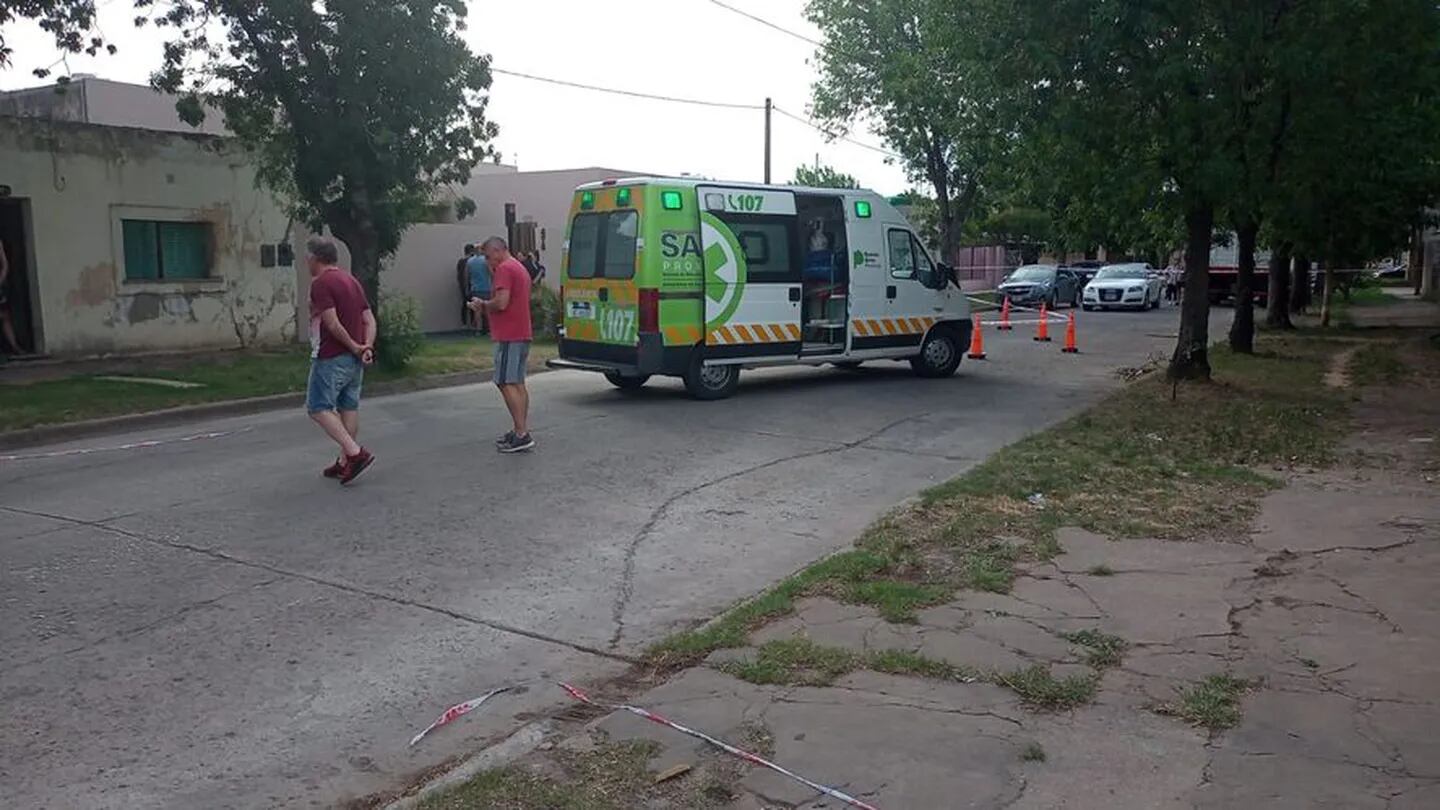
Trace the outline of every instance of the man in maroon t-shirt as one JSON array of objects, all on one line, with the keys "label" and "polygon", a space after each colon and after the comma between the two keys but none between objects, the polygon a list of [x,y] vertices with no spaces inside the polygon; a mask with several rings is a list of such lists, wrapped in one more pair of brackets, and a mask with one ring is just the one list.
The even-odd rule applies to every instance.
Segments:
[{"label": "man in maroon t-shirt", "polygon": [[477,312],[485,312],[489,314],[491,336],[495,344],[494,380],[512,417],[513,429],[497,441],[497,449],[504,454],[529,450],[536,445],[528,429],[528,391],[525,385],[525,374],[532,334],[530,307],[531,277],[524,265],[512,256],[505,240],[497,236],[486,239],[481,248],[492,275],[492,297],[487,301],[476,297],[471,299],[470,306]]},{"label": "man in maroon t-shirt", "polygon": [[339,445],[342,455],[322,473],[347,485],[373,463],[374,456],[355,441],[359,431],[358,413],[364,368],[374,361],[373,346],[376,335],[376,322],[361,285],[350,273],[338,267],[338,249],[331,239],[316,237],[307,242],[307,263],[312,279],[309,294],[311,318],[312,363],[309,376],[306,407],[311,418]]}]

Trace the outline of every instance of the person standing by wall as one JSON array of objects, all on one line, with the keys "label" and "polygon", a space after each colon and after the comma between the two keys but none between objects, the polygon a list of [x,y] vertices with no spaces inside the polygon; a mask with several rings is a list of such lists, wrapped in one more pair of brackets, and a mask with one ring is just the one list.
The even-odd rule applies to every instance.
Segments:
[{"label": "person standing by wall", "polygon": [[539,284],[544,280],[547,271],[545,266],[542,262],[540,254],[533,251],[530,253],[531,265],[527,265],[527,269],[531,270],[532,284]]},{"label": "person standing by wall", "polygon": [[470,291],[468,268],[469,261],[476,253],[475,245],[468,243],[464,245],[463,256],[457,261],[456,272],[457,288],[461,305],[461,328],[474,328],[475,314],[469,307]]},{"label": "person standing by wall", "polygon": [[[2,242],[0,242],[0,333],[4,340],[4,352],[15,355],[21,355],[23,351],[17,339],[8,291],[8,286],[10,271],[10,264]],[[4,354],[0,352],[0,361],[3,361]]]},{"label": "person standing by wall", "polygon": [[377,325],[361,284],[352,274],[338,267],[338,248],[330,239],[315,236],[307,244],[307,263],[312,279],[310,291],[312,358],[306,401],[308,414],[340,448],[341,456],[321,474],[347,485],[373,464],[374,456],[357,442],[359,427],[358,415],[364,368],[374,362],[373,346],[376,337]]},{"label": "person standing by wall", "polygon": [[[467,302],[476,299],[483,301],[491,300],[493,289],[491,265],[487,261],[483,250],[478,246],[472,246],[474,253],[467,262],[468,284]],[[473,315],[472,326],[477,327],[482,335],[489,334],[490,328],[488,313],[483,307],[478,309],[471,307]]]},{"label": "person standing by wall", "polygon": [[488,301],[477,297],[471,300],[471,307],[488,314],[495,343],[494,379],[512,419],[513,429],[497,441],[497,450],[507,454],[530,450],[536,444],[530,433],[528,422],[529,397],[525,382],[528,354],[533,334],[530,311],[531,278],[523,264],[510,254],[506,240],[495,235],[480,246],[493,275],[493,295]]}]

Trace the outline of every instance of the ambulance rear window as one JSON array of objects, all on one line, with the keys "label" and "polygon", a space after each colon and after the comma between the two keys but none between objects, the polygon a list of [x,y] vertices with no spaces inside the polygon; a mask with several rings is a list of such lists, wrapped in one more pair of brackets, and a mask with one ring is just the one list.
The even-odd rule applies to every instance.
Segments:
[{"label": "ambulance rear window", "polygon": [[631,209],[599,213],[580,213],[574,218],[571,229],[567,276],[573,279],[605,278],[610,279],[629,279],[634,277],[639,222],[637,213]]}]

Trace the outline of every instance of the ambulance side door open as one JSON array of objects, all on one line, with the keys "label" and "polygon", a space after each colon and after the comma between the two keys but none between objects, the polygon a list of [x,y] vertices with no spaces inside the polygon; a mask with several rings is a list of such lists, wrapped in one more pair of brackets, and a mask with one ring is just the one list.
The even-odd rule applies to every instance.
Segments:
[{"label": "ambulance side door open", "polygon": [[802,283],[795,198],[791,191],[699,185],[696,190],[700,211],[701,246],[703,250],[705,339],[707,358],[718,360],[798,357],[801,350]]}]

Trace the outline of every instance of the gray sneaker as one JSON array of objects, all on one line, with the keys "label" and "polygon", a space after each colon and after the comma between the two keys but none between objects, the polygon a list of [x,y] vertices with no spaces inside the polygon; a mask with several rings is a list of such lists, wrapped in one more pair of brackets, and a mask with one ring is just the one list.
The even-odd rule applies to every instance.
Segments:
[{"label": "gray sneaker", "polygon": [[516,435],[513,431],[507,431],[505,434],[495,440],[495,444],[497,448],[502,447],[510,443]]},{"label": "gray sneaker", "polygon": [[522,436],[512,434],[505,443],[497,446],[500,453],[511,454],[529,450],[535,447],[536,443],[528,433]]}]

